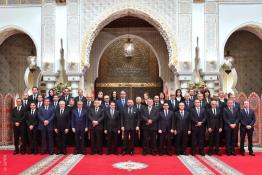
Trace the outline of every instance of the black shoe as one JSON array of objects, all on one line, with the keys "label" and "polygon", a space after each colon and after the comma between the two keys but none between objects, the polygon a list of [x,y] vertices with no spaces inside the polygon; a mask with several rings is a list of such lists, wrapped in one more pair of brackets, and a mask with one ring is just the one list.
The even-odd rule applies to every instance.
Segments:
[{"label": "black shoe", "polygon": [[169,150],[167,153],[168,156],[172,156],[172,154]]},{"label": "black shoe", "polygon": [[197,155],[196,154],[195,151],[192,151],[191,154],[193,156]]},{"label": "black shoe", "polygon": [[252,152],[249,152],[250,157],[251,156],[255,156],[256,155]]},{"label": "black shoe", "polygon": [[43,155],[47,152],[42,150],[41,153],[41,155]]},{"label": "black shoe", "polygon": [[185,155],[186,157],[187,154],[184,150],[183,152],[182,150],[181,155]]},{"label": "black shoe", "polygon": [[112,152],[108,151],[107,150],[106,155],[110,155],[111,153]]},{"label": "black shoe", "polygon": [[82,155],[86,155],[87,153],[88,152],[84,151],[83,150]]},{"label": "black shoe", "polygon": [[130,151],[130,155],[134,155],[134,152],[132,151]]},{"label": "black shoe", "polygon": [[231,155],[236,156],[236,154],[234,150],[233,152],[232,150]]},{"label": "black shoe", "polygon": [[159,156],[163,156],[163,153],[161,152],[159,152]]},{"label": "black shoe", "polygon": [[53,155],[55,153],[53,152],[49,152],[49,155]]},{"label": "black shoe", "polygon": [[200,155],[202,156],[206,156],[205,155],[204,151],[200,151]]},{"label": "black shoe", "polygon": [[19,153],[19,152],[20,151],[16,150],[12,153],[15,155]]},{"label": "black shoe", "polygon": [[148,152],[144,151],[143,150],[142,155],[146,156],[144,155],[147,155],[147,153]]},{"label": "black shoe", "polygon": [[217,154],[215,155],[221,156],[222,155],[220,151],[218,150],[214,152]]},{"label": "black shoe", "polygon": [[76,150],[72,153],[75,155],[79,154],[78,153],[78,151]]},{"label": "black shoe", "polygon": [[154,151],[152,151],[152,155],[155,156],[156,154],[156,152]]},{"label": "black shoe", "polygon": [[118,155],[118,151],[116,151],[115,150],[114,155]]},{"label": "black shoe", "polygon": [[213,151],[210,149],[208,151],[208,155],[211,156],[212,156]]},{"label": "black shoe", "polygon": [[126,155],[126,151],[122,151],[122,155]]},{"label": "black shoe", "polygon": [[100,152],[99,150],[98,155],[102,155],[103,154],[101,150]]}]

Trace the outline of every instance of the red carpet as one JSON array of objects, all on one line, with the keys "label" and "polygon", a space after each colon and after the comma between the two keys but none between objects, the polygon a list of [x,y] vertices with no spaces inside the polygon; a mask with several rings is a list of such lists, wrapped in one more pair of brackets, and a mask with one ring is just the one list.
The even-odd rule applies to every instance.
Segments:
[{"label": "red carpet", "polygon": [[1,175],[8,174],[8,175],[17,174],[28,168],[32,165],[46,157],[48,155],[13,155],[13,151],[9,150],[0,150],[0,173]]},{"label": "red carpet", "polygon": [[216,157],[220,160],[221,160],[230,166],[236,169],[244,174],[249,175],[256,175],[261,174],[262,170],[262,154],[261,152],[259,153],[254,153],[257,155],[254,157],[250,156],[246,154],[246,156],[244,157],[240,155],[234,156],[226,156]]},{"label": "red carpet", "polygon": [[[116,175],[126,175],[127,173],[130,175],[166,175],[183,174],[183,175],[192,174],[187,169],[176,156],[168,157],[170,156],[144,156],[140,155],[130,156],[129,155],[125,156],[97,156],[98,155],[93,156],[87,155],[71,170],[69,174],[77,174],[77,175],[81,174],[104,175],[110,175],[108,174]],[[129,172],[126,170],[118,169],[111,166],[115,163],[126,161],[140,162],[148,165],[148,167],[144,169],[138,170],[133,170]]]}]

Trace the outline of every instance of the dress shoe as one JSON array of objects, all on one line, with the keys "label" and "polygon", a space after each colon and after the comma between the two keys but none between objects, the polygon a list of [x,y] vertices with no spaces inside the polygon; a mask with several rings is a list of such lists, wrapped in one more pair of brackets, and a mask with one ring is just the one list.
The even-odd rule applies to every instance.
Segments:
[{"label": "dress shoe", "polygon": [[134,152],[132,151],[130,151],[130,155],[134,155]]},{"label": "dress shoe", "polygon": [[46,152],[47,151],[41,151],[41,155],[44,155]]},{"label": "dress shoe", "polygon": [[103,154],[101,150],[100,152],[99,150],[98,155],[102,155]]},{"label": "dress shoe", "polygon": [[232,150],[231,155],[236,156],[236,154],[234,150],[233,152]]},{"label": "dress shoe", "polygon": [[83,150],[82,155],[86,155],[87,153],[88,152],[84,151]]},{"label": "dress shoe", "polygon": [[252,152],[249,152],[250,157],[251,156],[255,156],[256,155]]},{"label": "dress shoe", "polygon": [[205,155],[204,151],[200,151],[200,155],[202,156],[206,156]]},{"label": "dress shoe", "polygon": [[211,156],[212,156],[212,152],[214,152],[212,150],[208,150],[208,155]]},{"label": "dress shoe", "polygon": [[161,152],[160,151],[159,156],[163,156],[163,153]]},{"label": "dress shoe", "polygon": [[75,155],[79,154],[78,153],[78,151],[76,150],[72,153]]},{"label": "dress shoe", "polygon": [[187,154],[184,150],[183,152],[182,150],[181,155],[185,155],[186,157]]},{"label": "dress shoe", "polygon": [[240,151],[240,155],[245,156],[245,152],[244,151]]},{"label": "dress shoe", "polygon": [[144,151],[143,150],[142,155],[146,156],[144,155],[147,155],[147,153],[148,152]]},{"label": "dress shoe", "polygon": [[168,151],[167,154],[168,156],[172,156],[172,153]]},{"label": "dress shoe", "polygon": [[49,155],[53,155],[55,153],[53,152],[49,152]]},{"label": "dress shoe", "polygon": [[156,154],[156,152],[154,151],[152,151],[152,155],[155,156]]},{"label": "dress shoe", "polygon": [[111,153],[112,152],[108,151],[107,150],[106,155],[110,155]]},{"label": "dress shoe", "polygon": [[220,151],[218,150],[219,151],[215,151],[216,155],[221,156],[222,155]]},{"label": "dress shoe", "polygon": [[114,151],[114,155],[118,155],[118,151]]},{"label": "dress shoe", "polygon": [[122,155],[126,155],[126,151],[122,151]]}]

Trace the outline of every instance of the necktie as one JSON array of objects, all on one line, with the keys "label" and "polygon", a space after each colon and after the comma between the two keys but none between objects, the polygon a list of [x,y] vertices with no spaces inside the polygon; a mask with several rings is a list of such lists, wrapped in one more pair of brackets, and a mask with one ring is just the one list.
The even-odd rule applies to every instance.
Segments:
[{"label": "necktie", "polygon": [[48,106],[45,106],[45,110],[48,110]]},{"label": "necktie", "polygon": [[20,111],[20,107],[18,105],[17,110]]},{"label": "necktie", "polygon": [[60,115],[64,114],[63,113],[63,108],[60,112]]},{"label": "necktie", "polygon": [[35,95],[33,95],[33,100],[35,100]]},{"label": "necktie", "polygon": [[31,110],[31,115],[33,115],[33,110]]},{"label": "necktie", "polygon": [[198,107],[197,110],[198,118],[200,115],[200,109]]},{"label": "necktie", "polygon": [[186,101],[187,106],[189,106],[189,101]]},{"label": "necktie", "polygon": [[213,109],[213,114],[216,115],[216,111],[217,110]]},{"label": "necktie", "polygon": [[80,118],[81,113],[81,109],[78,109],[79,116]]},{"label": "necktie", "polygon": [[95,112],[97,113],[98,112],[98,108],[96,108]]},{"label": "necktie", "polygon": [[165,110],[165,116],[167,119],[168,112],[167,114],[167,110]]},{"label": "necktie", "polygon": [[140,105],[137,105],[137,107],[140,111]]},{"label": "necktie", "polygon": [[246,110],[247,117],[249,113],[248,109],[244,109]]},{"label": "necktie", "polygon": [[184,115],[183,111],[180,112],[182,119],[184,116]]},{"label": "necktie", "polygon": [[124,107],[125,103],[125,100],[122,100],[122,104]]},{"label": "necktie", "polygon": [[230,108],[231,113],[233,114],[233,108]]}]

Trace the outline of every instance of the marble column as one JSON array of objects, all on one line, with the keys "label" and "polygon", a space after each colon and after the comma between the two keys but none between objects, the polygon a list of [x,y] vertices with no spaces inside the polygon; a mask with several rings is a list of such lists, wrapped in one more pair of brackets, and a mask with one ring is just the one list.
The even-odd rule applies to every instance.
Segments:
[{"label": "marble column", "polygon": [[190,82],[192,77],[192,73],[188,72],[190,73],[187,73],[179,74],[178,77],[180,84],[180,88],[182,92],[183,96],[187,91],[188,93],[189,83]]},{"label": "marble column", "polygon": [[73,97],[74,97],[78,96],[78,92],[79,84],[81,79],[81,75],[83,74],[77,73],[72,73],[68,74],[68,80],[71,84],[71,92]]},{"label": "marble column", "polygon": [[54,88],[55,84],[55,83],[57,80],[57,74],[48,72],[43,72],[43,79],[46,83],[46,96],[48,96],[48,92],[50,88],[51,89]]},{"label": "marble column", "polygon": [[218,77],[217,73],[204,73],[203,79],[206,83],[209,90],[211,94],[211,96],[213,96],[215,88],[215,81],[219,80],[218,79]]}]

